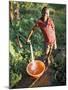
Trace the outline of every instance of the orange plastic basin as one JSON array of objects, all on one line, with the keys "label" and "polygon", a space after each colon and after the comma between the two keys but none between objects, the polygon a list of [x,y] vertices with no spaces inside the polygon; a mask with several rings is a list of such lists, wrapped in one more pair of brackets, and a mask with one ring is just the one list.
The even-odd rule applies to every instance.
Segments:
[{"label": "orange plastic basin", "polygon": [[26,68],[27,73],[31,76],[35,78],[39,78],[38,77],[42,76],[42,75],[44,72],[46,68],[44,63],[43,62],[39,60],[35,60],[34,63],[32,62],[29,63]]}]

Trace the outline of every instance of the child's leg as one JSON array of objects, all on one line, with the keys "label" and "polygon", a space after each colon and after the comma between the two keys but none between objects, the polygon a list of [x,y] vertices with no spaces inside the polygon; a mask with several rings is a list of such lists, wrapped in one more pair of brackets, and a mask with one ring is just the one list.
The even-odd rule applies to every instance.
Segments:
[{"label": "child's leg", "polygon": [[48,63],[50,64],[52,61],[51,55],[52,56],[53,45],[50,45],[50,49],[48,55]]},{"label": "child's leg", "polygon": [[50,50],[50,45],[47,45],[46,51],[45,55],[46,54],[47,56]]},{"label": "child's leg", "polygon": [[45,61],[43,61],[48,63],[48,59],[50,59],[48,57],[50,49],[50,45],[48,45],[46,46],[45,57]]},{"label": "child's leg", "polygon": [[46,60],[49,65],[51,62],[51,56],[53,48],[53,45],[47,45],[46,51],[45,54]]}]

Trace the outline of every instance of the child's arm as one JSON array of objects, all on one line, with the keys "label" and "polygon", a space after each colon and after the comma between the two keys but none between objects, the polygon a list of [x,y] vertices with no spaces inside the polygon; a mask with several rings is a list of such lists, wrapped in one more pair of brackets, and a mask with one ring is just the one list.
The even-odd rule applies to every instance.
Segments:
[{"label": "child's arm", "polygon": [[54,44],[54,49],[57,49],[57,45],[56,40]]},{"label": "child's arm", "polygon": [[53,29],[54,30],[55,30],[55,26],[53,20],[51,20],[51,25]]},{"label": "child's arm", "polygon": [[28,43],[29,41],[29,40],[35,30],[36,25],[34,25],[31,31],[28,36],[27,41]]},{"label": "child's arm", "polygon": [[[55,30],[55,26],[53,20],[51,20],[51,24],[54,31]],[[55,38],[54,49],[57,49],[57,43]],[[55,35],[56,35],[56,34],[55,33]]]}]

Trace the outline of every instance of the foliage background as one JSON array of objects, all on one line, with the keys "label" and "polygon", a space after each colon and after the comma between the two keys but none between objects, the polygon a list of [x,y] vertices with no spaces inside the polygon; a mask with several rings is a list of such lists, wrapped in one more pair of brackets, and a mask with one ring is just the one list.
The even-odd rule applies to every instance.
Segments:
[{"label": "foliage background", "polygon": [[[20,78],[25,78],[26,72],[26,67],[31,57],[29,44],[26,43],[25,40],[28,37],[29,33],[31,30],[36,21],[38,20],[41,15],[41,11],[44,6],[48,6],[50,10],[50,15],[52,18],[55,24],[57,40],[58,49],[62,50],[59,52],[58,53],[55,58],[55,65],[52,65],[53,73],[53,83],[54,85],[58,85],[59,83],[57,79],[55,79],[55,75],[56,71],[60,69],[62,72],[61,72],[63,77],[61,78],[65,83],[66,79],[66,54],[65,50],[66,44],[66,5],[56,4],[39,3],[25,2],[17,2],[11,1],[13,2],[9,2],[9,55],[10,59],[9,61],[9,65],[10,69],[9,67],[10,77],[9,79],[10,83],[10,87],[12,87],[20,80],[22,79]],[[41,56],[45,55],[44,54],[44,49],[43,36],[40,29],[39,30],[38,27],[31,38],[32,43],[34,52],[34,56],[35,58]],[[63,68],[63,71],[62,70]]]}]

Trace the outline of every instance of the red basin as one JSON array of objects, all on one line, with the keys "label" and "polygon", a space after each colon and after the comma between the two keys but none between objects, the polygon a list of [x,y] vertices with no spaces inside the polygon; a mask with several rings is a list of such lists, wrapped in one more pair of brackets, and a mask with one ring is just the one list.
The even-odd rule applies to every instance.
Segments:
[{"label": "red basin", "polygon": [[31,62],[27,65],[26,70],[28,74],[29,75],[35,78],[39,78],[41,75],[42,77],[42,75],[46,69],[45,65],[42,61],[38,60],[35,60],[33,64],[33,62]]}]

